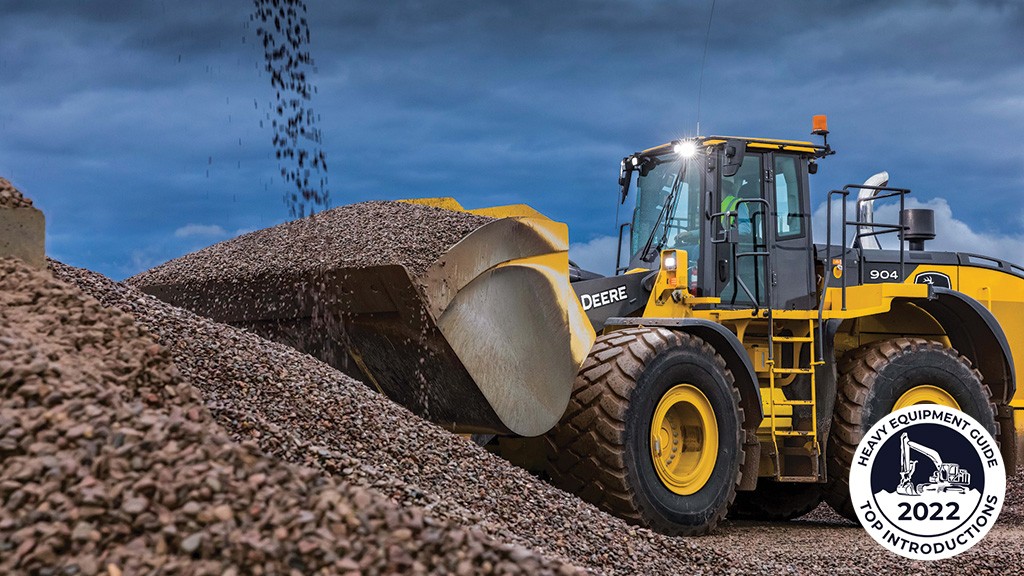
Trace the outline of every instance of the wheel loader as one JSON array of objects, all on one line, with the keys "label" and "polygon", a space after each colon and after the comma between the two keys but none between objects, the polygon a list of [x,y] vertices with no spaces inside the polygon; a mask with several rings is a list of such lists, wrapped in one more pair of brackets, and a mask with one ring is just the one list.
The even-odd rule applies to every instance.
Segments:
[{"label": "wheel loader", "polygon": [[[939,453],[935,450],[909,440],[908,434],[903,432],[900,439],[900,483],[897,487],[896,493],[906,496],[917,496],[927,493],[944,493],[949,492],[961,494],[967,493],[970,486],[971,474],[957,463],[943,462]],[[911,459],[911,450],[923,455],[932,461],[934,470],[929,478],[928,482],[916,485],[911,481],[918,461]]]},{"label": "wheel loader", "polygon": [[[1024,419],[1024,393],[1017,391],[1014,357],[1024,358],[1024,268],[990,256],[925,250],[924,244],[937,235],[931,211],[904,207],[909,189],[890,187],[884,178],[812,195],[809,182],[822,160],[832,155],[825,117],[814,117],[814,131],[824,142],[717,136],[678,140],[626,156],[621,163],[618,193],[622,202],[633,199],[632,219],[619,229],[620,259],[614,276],[585,272],[568,260],[568,228],[521,204],[469,211],[494,218],[453,246],[424,271],[414,274],[401,265],[327,269],[293,283],[252,279],[243,286],[195,277],[179,284],[143,285],[143,289],[167,301],[286,342],[347,370],[423,417],[484,442],[493,450],[547,476],[553,484],[631,522],[669,534],[694,535],[709,532],[725,516],[783,520],[801,516],[824,501],[852,520],[848,475],[858,441],[879,418],[904,406],[931,402],[960,409],[995,435],[1010,473],[1015,469]],[[828,207],[824,242],[814,243],[811,214],[823,201]],[[875,222],[872,209],[877,202],[900,206],[897,222]],[[447,210],[465,210],[454,199],[411,200]],[[402,223],[381,223],[400,235]]]}]

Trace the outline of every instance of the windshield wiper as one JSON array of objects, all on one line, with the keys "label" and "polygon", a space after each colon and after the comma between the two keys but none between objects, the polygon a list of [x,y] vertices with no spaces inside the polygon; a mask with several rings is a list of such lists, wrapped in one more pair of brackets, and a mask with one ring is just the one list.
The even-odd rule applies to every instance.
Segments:
[{"label": "windshield wiper", "polygon": [[[669,231],[671,225],[672,217],[670,216],[664,219],[662,226],[662,235],[653,251],[653,254],[659,254],[667,243]],[[674,214],[676,210],[679,200],[679,196],[677,192],[674,192],[669,199],[670,203],[669,214]]]},{"label": "windshield wiper", "polygon": [[[670,218],[665,218],[665,215],[674,205],[680,183],[685,176],[688,166],[688,162],[684,159],[673,181],[670,192],[665,201],[661,211],[652,226],[651,232],[639,257],[641,261],[650,262],[653,260],[653,254],[657,254],[666,243]],[[664,222],[662,234],[656,249],[652,251],[651,249],[660,224],[664,218]]]}]

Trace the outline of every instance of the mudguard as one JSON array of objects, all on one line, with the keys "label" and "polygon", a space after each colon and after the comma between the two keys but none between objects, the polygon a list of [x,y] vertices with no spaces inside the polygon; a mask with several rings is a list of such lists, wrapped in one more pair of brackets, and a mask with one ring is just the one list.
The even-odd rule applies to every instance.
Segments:
[{"label": "mudguard", "polygon": [[664,327],[692,334],[701,338],[710,344],[722,356],[735,379],[736,386],[740,393],[741,406],[744,410],[744,428],[749,430],[758,428],[763,418],[763,407],[756,373],[743,345],[733,333],[720,324],[708,320],[695,318],[657,318],[615,317],[607,319],[606,326],[631,326]]}]

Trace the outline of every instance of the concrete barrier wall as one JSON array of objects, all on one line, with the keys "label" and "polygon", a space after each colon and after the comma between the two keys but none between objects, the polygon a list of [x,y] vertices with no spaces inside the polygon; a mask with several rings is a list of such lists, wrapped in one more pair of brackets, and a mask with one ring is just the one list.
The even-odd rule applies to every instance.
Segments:
[{"label": "concrete barrier wall", "polygon": [[46,267],[45,252],[45,219],[43,213],[34,207],[20,207],[18,208],[0,208],[0,257],[16,257],[41,270]]}]

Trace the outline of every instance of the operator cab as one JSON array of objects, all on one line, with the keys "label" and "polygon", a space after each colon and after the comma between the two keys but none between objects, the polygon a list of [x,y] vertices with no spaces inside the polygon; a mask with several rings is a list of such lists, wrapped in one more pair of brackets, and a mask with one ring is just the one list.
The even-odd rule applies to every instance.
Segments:
[{"label": "operator cab", "polygon": [[817,303],[810,215],[808,174],[816,172],[816,159],[832,152],[829,148],[808,142],[711,136],[673,142],[624,158],[620,178],[623,202],[628,195],[630,186],[635,181],[635,205],[630,225],[628,266],[619,266],[619,272],[638,268],[659,269],[661,250],[676,249],[687,253],[686,281],[691,294],[721,298],[720,308],[813,309]]}]

